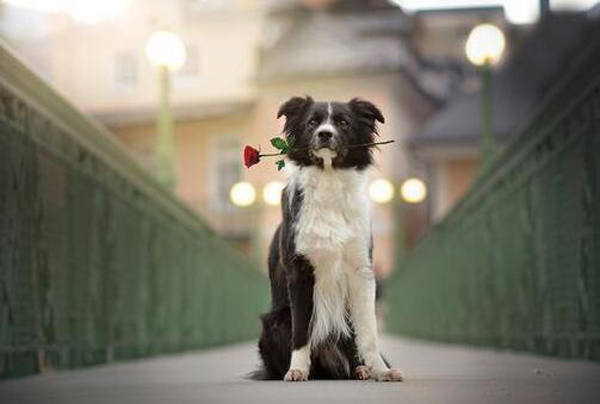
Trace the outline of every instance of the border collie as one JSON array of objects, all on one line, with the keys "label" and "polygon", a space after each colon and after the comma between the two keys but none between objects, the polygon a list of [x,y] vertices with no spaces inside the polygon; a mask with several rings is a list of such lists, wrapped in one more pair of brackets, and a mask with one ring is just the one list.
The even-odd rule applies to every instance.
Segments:
[{"label": "border collie", "polygon": [[282,221],[272,240],[268,260],[272,299],[272,311],[262,316],[263,331],[259,343],[259,351],[264,366],[254,378],[300,381],[311,379],[372,379],[384,381],[400,381],[403,377],[398,369],[390,368],[380,352],[375,313],[375,281],[372,269],[372,245],[370,207],[366,189],[369,168],[372,164],[371,147],[346,149],[346,146],[373,142],[377,130],[376,123],[385,121],[381,111],[370,102],[355,98],[349,102],[317,102],[307,96],[291,98],[280,107],[277,117],[285,116],[284,132],[293,149],[286,157],[287,184],[282,195]]}]

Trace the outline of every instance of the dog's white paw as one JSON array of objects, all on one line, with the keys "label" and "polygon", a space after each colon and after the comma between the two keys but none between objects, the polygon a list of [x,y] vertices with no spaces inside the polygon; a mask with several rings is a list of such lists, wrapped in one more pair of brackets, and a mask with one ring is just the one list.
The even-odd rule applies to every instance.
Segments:
[{"label": "dog's white paw", "polygon": [[285,381],[295,382],[296,381],[307,381],[308,376],[307,372],[305,372],[299,369],[289,369],[284,378]]},{"label": "dog's white paw", "polygon": [[368,366],[362,365],[360,365],[355,368],[354,375],[357,380],[367,380],[371,378],[371,370]]},{"label": "dog's white paw", "polygon": [[395,368],[391,368],[391,369],[381,372],[375,375],[375,379],[379,381],[387,381],[385,382],[394,381],[396,382],[403,381],[403,377],[401,372],[399,369]]}]

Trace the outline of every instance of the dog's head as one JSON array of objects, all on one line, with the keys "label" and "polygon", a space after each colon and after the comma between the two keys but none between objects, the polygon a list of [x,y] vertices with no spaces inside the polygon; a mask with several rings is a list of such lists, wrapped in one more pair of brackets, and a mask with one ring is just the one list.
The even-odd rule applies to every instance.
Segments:
[{"label": "dog's head", "polygon": [[309,96],[304,97],[294,97],[281,105],[277,117],[285,116],[286,120],[284,129],[287,139],[293,146],[287,157],[300,166],[317,166],[323,168],[326,164],[331,164],[333,168],[355,168],[361,170],[372,164],[371,148],[347,148],[347,146],[364,144],[373,142],[377,129],[377,121],[383,123],[384,118],[380,110],[370,102],[356,98],[346,103],[342,102],[316,102]]}]

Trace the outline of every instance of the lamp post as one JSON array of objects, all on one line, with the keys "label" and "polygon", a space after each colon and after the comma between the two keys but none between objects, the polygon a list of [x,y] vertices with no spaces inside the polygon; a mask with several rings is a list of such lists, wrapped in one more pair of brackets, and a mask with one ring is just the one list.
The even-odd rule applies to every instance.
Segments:
[{"label": "lamp post", "polygon": [[170,107],[171,79],[171,72],[175,71],[183,66],[186,56],[185,46],[179,36],[172,32],[166,31],[158,31],[149,38],[146,45],[146,54],[149,61],[158,70],[159,82],[159,106],[156,125],[156,134],[155,155],[156,173],[158,180],[172,190],[175,184],[175,178],[173,170],[174,151],[173,138],[173,122]]},{"label": "lamp post", "polygon": [[492,116],[491,71],[491,66],[499,61],[505,47],[505,40],[504,35],[500,29],[493,25],[489,24],[482,24],[475,27],[471,32],[468,37],[465,50],[468,60],[480,69],[482,101],[481,110],[481,129],[482,133],[481,142],[481,158],[485,166],[493,159],[494,150]]}]

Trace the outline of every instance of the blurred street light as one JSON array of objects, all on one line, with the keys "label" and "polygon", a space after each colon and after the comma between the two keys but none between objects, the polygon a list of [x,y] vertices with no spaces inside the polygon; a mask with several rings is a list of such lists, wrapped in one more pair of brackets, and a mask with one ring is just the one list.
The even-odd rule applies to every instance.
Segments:
[{"label": "blurred street light", "polygon": [[256,198],[256,192],[254,187],[251,183],[247,182],[238,182],[231,187],[230,192],[230,199],[232,203],[236,206],[241,207],[246,207],[250,206],[255,202]]},{"label": "blurred street light", "polygon": [[401,186],[400,193],[404,201],[411,203],[420,203],[426,198],[427,194],[427,189],[423,181],[417,178],[409,178],[403,182]]},{"label": "blurred street light", "polygon": [[147,42],[146,47],[146,55],[151,64],[157,68],[164,67],[171,71],[175,71],[182,67],[185,62],[186,56],[186,49],[180,37],[175,33],[168,31],[158,31],[151,36]]},{"label": "blurred street light", "polygon": [[279,206],[281,203],[281,198],[282,192],[285,186],[282,182],[276,181],[268,182],[263,189],[263,193],[262,193],[264,201],[269,205],[274,206]]},{"label": "blurred street light", "polygon": [[183,42],[175,33],[167,31],[159,31],[152,35],[146,43],[146,55],[151,64],[158,69],[159,77],[159,107],[157,119],[156,150],[155,148],[156,170],[158,180],[169,188],[173,188],[175,184],[175,179],[173,171],[174,150],[173,141],[173,124],[170,107],[171,79],[171,73],[182,67],[185,62],[186,52]]},{"label": "blurred street light", "polygon": [[370,197],[372,201],[379,204],[383,204],[388,203],[393,199],[394,195],[394,187],[392,183],[388,180],[384,179],[377,179],[370,184],[368,192]]},{"label": "blurred street light", "polygon": [[82,22],[91,23],[115,17],[125,12],[131,4],[131,0],[108,0],[96,1],[74,0],[4,0],[0,2],[8,5],[27,8],[33,10],[52,13],[63,12],[68,14],[75,19]]},{"label": "blurred street light", "polygon": [[471,63],[477,66],[492,64],[496,63],[500,59],[505,47],[505,37],[501,30],[497,27],[491,24],[482,24],[475,27],[470,33],[468,37],[465,49],[467,57]]},{"label": "blurred street light", "polygon": [[493,157],[494,149],[493,139],[491,81],[491,65],[497,63],[501,57],[505,47],[505,37],[501,30],[495,26],[490,24],[482,24],[475,27],[470,33],[466,43],[465,50],[467,57],[471,63],[479,67],[481,78],[482,106],[481,107],[481,126],[482,130],[481,149],[481,159],[484,166],[487,166]]}]

